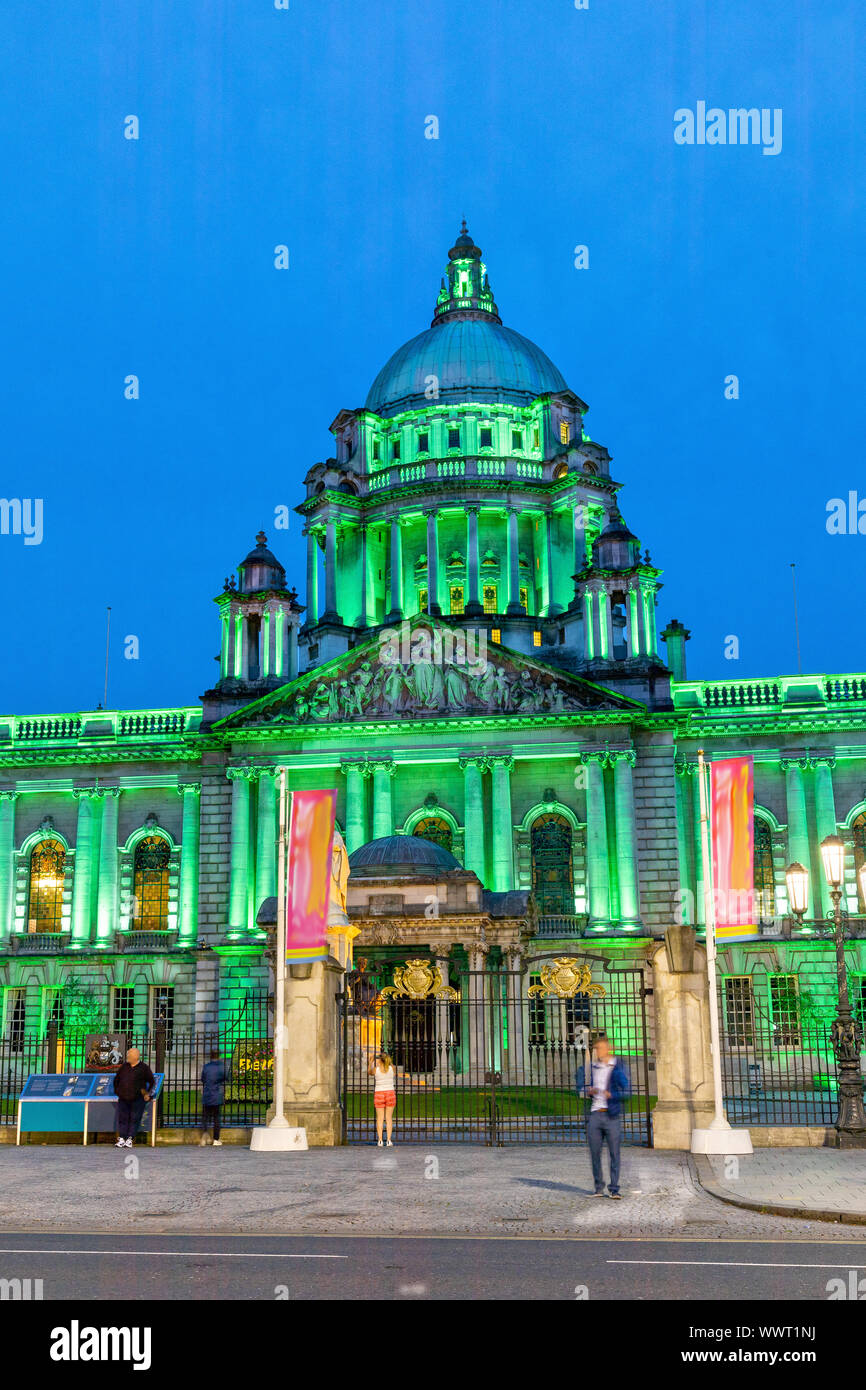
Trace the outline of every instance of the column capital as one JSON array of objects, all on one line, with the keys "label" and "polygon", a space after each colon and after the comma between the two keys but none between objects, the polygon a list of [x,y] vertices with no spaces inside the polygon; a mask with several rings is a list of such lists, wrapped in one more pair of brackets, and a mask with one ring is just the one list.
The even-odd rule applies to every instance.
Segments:
[{"label": "column capital", "polygon": [[633,768],[636,764],[636,754],[634,750],[613,749],[608,751],[608,759],[611,765],[615,765],[618,763],[625,764]]},{"label": "column capital", "polygon": [[579,755],[581,763],[588,765],[592,763],[596,763],[603,767],[607,764],[609,756],[608,749],[602,750],[593,750],[581,751]]},{"label": "column capital", "polygon": [[80,787],[71,789],[73,797],[77,799],[86,798],[93,798],[101,795],[103,789],[96,787]]},{"label": "column capital", "polygon": [[837,759],[835,753],[826,755],[820,754],[812,756],[811,761],[814,769],[825,766],[830,770],[835,769]]},{"label": "column capital", "polygon": [[374,759],[369,761],[369,768],[374,773],[384,773],[389,776],[395,776],[397,769],[396,764],[393,759],[384,759],[380,760]]},{"label": "column capital", "polygon": [[470,755],[458,758],[458,766],[464,771],[471,766],[477,767],[480,772],[487,770],[490,765],[490,760],[488,756],[484,755],[475,756]]},{"label": "column capital", "polygon": [[507,771],[512,770],[514,763],[514,756],[510,753],[505,753],[501,754],[489,754],[487,760],[491,769],[501,768]]},{"label": "column capital", "polygon": [[0,789],[0,802],[5,801],[3,800],[13,801],[18,797],[19,793],[16,789]]},{"label": "column capital", "polygon": [[481,509],[481,504],[476,502],[464,504],[464,510],[467,515],[478,515]]},{"label": "column capital", "polygon": [[201,791],[201,782],[189,782],[183,783],[179,782],[176,789],[179,795],[183,796],[186,792],[191,792],[199,795]]},{"label": "column capital", "polygon": [[253,767],[228,767],[226,770],[226,777],[230,780],[242,780],[251,781],[257,778],[261,769]]},{"label": "column capital", "polygon": [[121,791],[120,786],[104,786],[96,789],[97,795],[106,797],[119,798]]},{"label": "column capital", "polygon": [[809,769],[811,761],[807,756],[788,758],[782,757],[779,761],[779,767],[785,773],[796,770],[805,771]]}]

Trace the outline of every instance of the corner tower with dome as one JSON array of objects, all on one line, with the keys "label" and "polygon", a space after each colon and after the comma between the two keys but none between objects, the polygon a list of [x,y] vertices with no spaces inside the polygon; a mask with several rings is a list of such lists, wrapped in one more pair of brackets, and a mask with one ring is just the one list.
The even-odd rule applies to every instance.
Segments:
[{"label": "corner tower with dome", "polygon": [[485,631],[487,639],[575,673],[588,673],[636,697],[664,704],[670,697],[659,650],[656,611],[659,574],[623,522],[607,449],[589,439],[584,423],[588,407],[538,345],[502,323],[481,253],[464,225],[448,259],[431,326],[398,349],[376,376],[362,409],[342,410],[332,424],[337,456],[313,467],[305,479],[307,497],[300,507],[307,539],[307,615],[301,634],[302,661],[308,668],[327,662],[382,628],[422,614]]}]

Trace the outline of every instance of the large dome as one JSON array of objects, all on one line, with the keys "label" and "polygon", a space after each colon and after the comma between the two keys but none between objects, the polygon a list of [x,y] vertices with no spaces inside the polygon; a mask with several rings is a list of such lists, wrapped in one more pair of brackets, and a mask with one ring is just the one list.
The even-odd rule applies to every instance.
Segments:
[{"label": "large dome", "polygon": [[350,873],[379,877],[385,876],[390,872],[397,874],[413,873],[428,876],[432,873],[461,868],[459,862],[447,849],[419,836],[409,835],[394,835],[373,840],[355,850],[349,857]]},{"label": "large dome", "polygon": [[376,376],[366,400],[366,409],[386,417],[411,409],[420,409],[430,405],[430,377],[438,378],[438,402],[497,402],[527,406],[540,394],[567,390],[567,384],[559,371],[543,351],[530,340],[492,319],[453,317],[426,330],[399,348]]}]

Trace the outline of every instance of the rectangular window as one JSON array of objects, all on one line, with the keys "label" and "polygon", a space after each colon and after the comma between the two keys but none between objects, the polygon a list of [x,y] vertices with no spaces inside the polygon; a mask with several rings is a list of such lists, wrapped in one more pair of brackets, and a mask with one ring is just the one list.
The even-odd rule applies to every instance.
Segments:
[{"label": "rectangular window", "polygon": [[480,448],[492,448],[492,428],[480,428]]},{"label": "rectangular window", "polygon": [[428,589],[418,589],[418,611],[422,613],[426,612],[428,605]]},{"label": "rectangular window", "polygon": [[458,449],[460,446],[460,432],[459,428],[449,428],[448,433],[448,445],[449,449]]},{"label": "rectangular window", "polygon": [[[540,1047],[546,1043],[546,1022],[544,997],[530,996],[528,1003],[528,1046]],[[541,984],[541,979],[539,975],[531,975],[530,980],[530,985]]]},{"label": "rectangular window", "polygon": [[501,629],[491,629],[491,641],[496,644],[501,644]]},{"label": "rectangular window", "polygon": [[116,986],[112,989],[111,1006],[111,1026],[114,1032],[131,1034],[134,1026],[134,1004],[135,988],[131,985]]},{"label": "rectangular window", "polygon": [[726,1030],[730,1043],[734,1046],[748,1046],[754,1042],[754,1021],[752,981],[750,976],[731,976],[724,979],[724,997]]},{"label": "rectangular window", "polygon": [[399,460],[401,456],[400,447],[400,439],[399,438],[392,440],[392,459]]},{"label": "rectangular window", "polygon": [[533,431],[533,448],[537,450],[540,448],[540,439],[539,430],[536,426]]},{"label": "rectangular window", "polygon": [[51,1024],[55,1024],[59,1035],[63,1035],[65,1019],[62,995],[60,988],[50,988],[43,991],[43,1013],[46,1031]]},{"label": "rectangular window", "polygon": [[464,610],[464,593],[463,586],[457,586],[455,585],[450,587],[450,614],[455,615],[462,614]]},{"label": "rectangular window", "polygon": [[425,453],[429,452],[429,432],[421,432],[418,436],[418,453]]},{"label": "rectangular window", "polygon": [[852,1011],[862,1030],[866,1033],[866,975],[857,975],[852,978],[851,985],[852,998],[851,1003]]},{"label": "rectangular window", "polygon": [[158,1027],[164,1027],[166,1042],[170,1043],[172,1038],[174,1022],[174,986],[168,985],[150,986],[150,1031],[155,1032]]},{"label": "rectangular window", "polygon": [[522,451],[523,447],[523,434],[522,430],[512,430],[512,450],[518,451]]},{"label": "rectangular window", "polygon": [[497,589],[495,585],[485,585],[483,589],[483,612],[492,614],[498,612],[497,603]]},{"label": "rectangular window", "polygon": [[541,631],[537,630],[533,632],[533,647],[540,647],[542,644],[542,636]]},{"label": "rectangular window", "polygon": [[798,981],[796,975],[778,974],[769,977],[770,999],[770,1008],[773,1026],[773,1041],[778,1046],[800,1047],[802,1040],[800,1021],[800,1005],[798,989]]},{"label": "rectangular window", "polygon": [[372,445],[372,457],[374,461],[380,461],[380,439],[374,438]]},{"label": "rectangular window", "polygon": [[8,988],[4,991],[5,1019],[5,1030],[9,1043],[10,1052],[19,1052],[23,1049],[26,1017],[26,990],[22,987]]},{"label": "rectangular window", "polygon": [[560,424],[560,438],[562,443],[567,445],[570,441],[570,424],[564,420]]},{"label": "rectangular window", "polygon": [[523,608],[528,614],[528,589],[525,587],[519,587],[519,602]]}]

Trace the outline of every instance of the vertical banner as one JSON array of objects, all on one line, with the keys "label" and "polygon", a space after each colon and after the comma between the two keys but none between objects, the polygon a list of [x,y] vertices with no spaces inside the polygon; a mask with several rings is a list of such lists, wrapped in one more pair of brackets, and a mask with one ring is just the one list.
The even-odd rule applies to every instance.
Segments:
[{"label": "vertical banner", "polygon": [[754,770],[751,756],[712,762],[710,766],[711,836],[716,939],[721,944],[753,937],[757,934],[754,903],[753,859],[754,853]]},{"label": "vertical banner", "polygon": [[296,791],[291,794],[291,806],[286,893],[286,962],[290,964],[324,959],[329,954],[326,933],[330,900],[332,852],[335,826],[336,790]]}]

